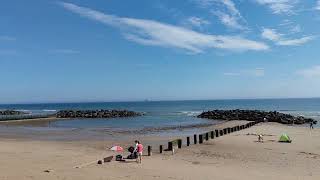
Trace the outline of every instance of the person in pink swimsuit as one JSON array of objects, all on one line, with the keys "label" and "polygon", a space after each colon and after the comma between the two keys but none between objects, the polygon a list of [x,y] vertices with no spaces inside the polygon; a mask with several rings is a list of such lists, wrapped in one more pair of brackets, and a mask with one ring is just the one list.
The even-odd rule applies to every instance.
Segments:
[{"label": "person in pink swimsuit", "polygon": [[138,163],[142,163],[142,156],[143,150],[143,146],[138,140],[137,150],[138,156],[137,161]]}]

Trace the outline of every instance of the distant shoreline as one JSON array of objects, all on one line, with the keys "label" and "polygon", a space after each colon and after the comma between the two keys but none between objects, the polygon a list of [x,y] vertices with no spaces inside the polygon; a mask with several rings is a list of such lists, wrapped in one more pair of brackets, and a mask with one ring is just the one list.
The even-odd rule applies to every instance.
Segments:
[{"label": "distant shoreline", "polygon": [[61,118],[53,117],[49,117],[47,118],[40,118],[28,119],[12,120],[8,120],[0,121],[0,124],[11,124],[18,123],[31,124],[32,122],[47,121],[56,121],[68,119],[70,118]]},{"label": "distant shoreline", "polygon": [[185,102],[210,101],[232,101],[251,100],[291,100],[310,99],[320,99],[320,97],[284,97],[282,98],[240,98],[212,99],[197,99],[191,100],[193,99],[177,100],[152,100],[152,99],[147,101],[143,100],[137,100],[129,101],[131,100],[115,101],[70,101],[62,102],[64,101],[54,102],[30,102],[10,103],[0,103],[0,108],[1,110],[1,106],[5,106],[7,105],[11,106],[18,105],[30,105],[49,104],[87,104],[106,103],[143,103],[162,102]]}]

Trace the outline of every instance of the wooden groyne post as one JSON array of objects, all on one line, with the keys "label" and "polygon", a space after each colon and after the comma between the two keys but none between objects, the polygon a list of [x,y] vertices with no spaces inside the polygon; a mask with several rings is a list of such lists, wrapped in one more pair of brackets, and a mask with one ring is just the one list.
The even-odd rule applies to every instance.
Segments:
[{"label": "wooden groyne post", "polygon": [[170,142],[168,142],[168,150],[171,151],[173,150],[173,144],[170,140]]},{"label": "wooden groyne post", "polygon": [[179,150],[180,149],[182,148],[182,139],[178,139],[177,142]]},{"label": "wooden groyne post", "polygon": [[163,153],[163,145],[160,145],[159,148],[160,154]]},{"label": "wooden groyne post", "polygon": [[197,144],[197,136],[198,135],[194,134],[194,139],[193,137],[194,141],[194,144]]},{"label": "wooden groyne post", "polygon": [[207,133],[209,132],[205,133],[205,138],[207,142],[209,139],[209,133]]},{"label": "wooden groyne post", "polygon": [[219,130],[215,130],[215,137],[219,137]]},{"label": "wooden groyne post", "polygon": [[220,136],[221,136],[225,135],[223,134],[223,130],[218,131],[220,132]]},{"label": "wooden groyne post", "polygon": [[187,137],[187,146],[190,146],[190,137]]},{"label": "wooden groyne post", "polygon": [[148,146],[148,156],[152,156],[152,146]]},{"label": "wooden groyne post", "polygon": [[224,128],[223,131],[224,134],[227,134],[227,128]]},{"label": "wooden groyne post", "polygon": [[201,133],[199,136],[199,144],[202,144],[203,142],[203,135]]},{"label": "wooden groyne post", "polygon": [[211,139],[214,139],[214,133],[215,135],[214,131],[209,132],[211,133]]}]

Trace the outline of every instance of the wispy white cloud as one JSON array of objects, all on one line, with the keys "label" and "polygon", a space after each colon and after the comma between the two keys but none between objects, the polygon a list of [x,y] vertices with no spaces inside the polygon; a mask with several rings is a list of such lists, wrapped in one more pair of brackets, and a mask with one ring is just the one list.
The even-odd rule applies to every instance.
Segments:
[{"label": "wispy white cloud", "polygon": [[296,5],[299,1],[300,0],[255,0],[258,4],[267,6],[267,7],[271,9],[274,14],[293,14],[295,12],[294,9]]},{"label": "wispy white cloud", "polygon": [[283,22],[279,24],[279,27],[282,28],[287,29],[287,31],[288,31],[292,34],[298,33],[302,32],[302,29],[300,25],[299,24],[295,24],[293,21],[286,19],[282,21]]},{"label": "wispy white cloud", "polygon": [[223,75],[228,76],[240,76],[241,74],[240,73],[226,72],[227,73],[223,73]]},{"label": "wispy white cloud", "polygon": [[48,51],[51,53],[58,54],[77,54],[81,52],[75,50],[69,49],[56,49]]},{"label": "wispy white cloud", "polygon": [[296,72],[304,77],[308,78],[312,78],[316,77],[319,78],[320,76],[320,65],[317,65],[306,69],[298,70],[300,71]]},{"label": "wispy white cloud", "polygon": [[318,0],[315,8],[316,10],[320,10],[320,0]]},{"label": "wispy white cloud", "polygon": [[294,34],[302,32],[302,28],[299,24],[295,24],[293,21],[287,19],[283,20],[279,25],[279,28],[284,29],[290,33],[288,34]]},{"label": "wispy white cloud", "polygon": [[263,28],[262,31],[262,35],[261,33],[262,38],[270,40],[274,42],[278,45],[285,46],[296,46],[304,44],[314,39],[316,37],[312,36],[306,36],[301,38],[289,39],[283,38],[284,35],[277,32],[276,31],[275,29]]},{"label": "wispy white cloud", "polygon": [[245,27],[240,24],[239,25],[238,18],[235,17],[237,16],[233,16],[219,11],[214,13],[219,19],[220,19],[221,23],[228,27],[235,29],[245,29]]},{"label": "wispy white cloud", "polygon": [[293,22],[292,21],[288,19],[286,19],[282,20],[282,22],[278,25],[281,26],[289,26],[293,24]]},{"label": "wispy white cloud", "polygon": [[298,33],[302,31],[302,29],[300,25],[297,25],[293,26],[289,29],[291,33]]},{"label": "wispy white cloud", "polygon": [[245,21],[240,12],[236,7],[235,3],[231,0],[194,0],[196,3],[203,7],[211,9],[211,12],[218,17],[222,24],[233,29],[241,29],[239,30],[247,29],[244,24]]},{"label": "wispy white cloud", "polygon": [[265,74],[265,69],[263,68],[254,68],[256,69],[245,70],[238,72],[227,72],[223,73],[223,75],[228,76],[244,76],[263,77]]},{"label": "wispy white cloud", "polygon": [[264,39],[267,39],[273,41],[279,41],[282,35],[282,34],[277,33],[274,29],[264,28],[262,30],[262,34],[261,34]]},{"label": "wispy white cloud", "polygon": [[202,18],[196,17],[189,17],[187,20],[187,24],[189,24],[193,26],[198,28],[202,28],[203,26],[211,24],[210,23],[210,22]]},{"label": "wispy white cloud", "polygon": [[118,28],[123,32],[125,38],[131,41],[141,44],[146,45],[168,47],[183,49],[193,53],[200,53],[207,49],[214,48],[237,51],[256,50],[266,50],[270,47],[264,43],[251,40],[238,36],[213,35],[201,33],[181,27],[167,24],[156,21],[143,19],[129,18],[117,17],[119,16],[105,14],[101,12],[87,8],[78,6],[74,4],[61,2],[61,5],[68,10],[79,15],[104,24],[107,25]]},{"label": "wispy white cloud", "polygon": [[248,72],[255,76],[260,77],[264,76],[265,74],[265,69],[263,68],[257,68]]},{"label": "wispy white cloud", "polygon": [[17,39],[15,37],[7,36],[0,36],[0,41],[14,41]]},{"label": "wispy white cloud", "polygon": [[304,37],[295,39],[291,39],[281,40],[277,43],[280,45],[285,46],[296,46],[304,44],[314,39],[314,37],[312,36],[308,36]]}]

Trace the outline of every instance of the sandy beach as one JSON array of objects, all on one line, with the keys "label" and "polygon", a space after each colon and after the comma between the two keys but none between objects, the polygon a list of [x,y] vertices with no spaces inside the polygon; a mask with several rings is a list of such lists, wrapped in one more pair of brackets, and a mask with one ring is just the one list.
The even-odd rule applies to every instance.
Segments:
[{"label": "sandy beach", "polygon": [[[151,157],[144,156],[142,165],[135,162],[120,163],[115,161],[101,165],[94,164],[78,169],[75,166],[96,160],[109,155],[115,154],[104,149],[115,142],[108,141],[42,141],[19,138],[1,138],[0,145],[0,180],[23,179],[142,179],[250,179],[254,180],[259,179],[286,179],[290,180],[299,179],[320,179],[320,129],[315,129],[310,132],[309,128],[298,126],[288,126],[275,123],[262,123],[247,129],[227,135],[208,141],[201,145],[194,145],[180,149],[173,155],[168,152],[161,154],[155,151]],[[293,141],[291,144],[277,142],[281,133],[286,132]],[[250,135],[258,133],[265,134],[264,139],[265,143],[258,143],[256,135]],[[119,143],[124,146],[128,145],[129,141]],[[155,137],[149,137],[147,141],[152,141],[152,138],[158,139]],[[235,122],[229,122],[223,125],[227,125]],[[50,170],[50,172],[43,172],[46,170]]]}]

